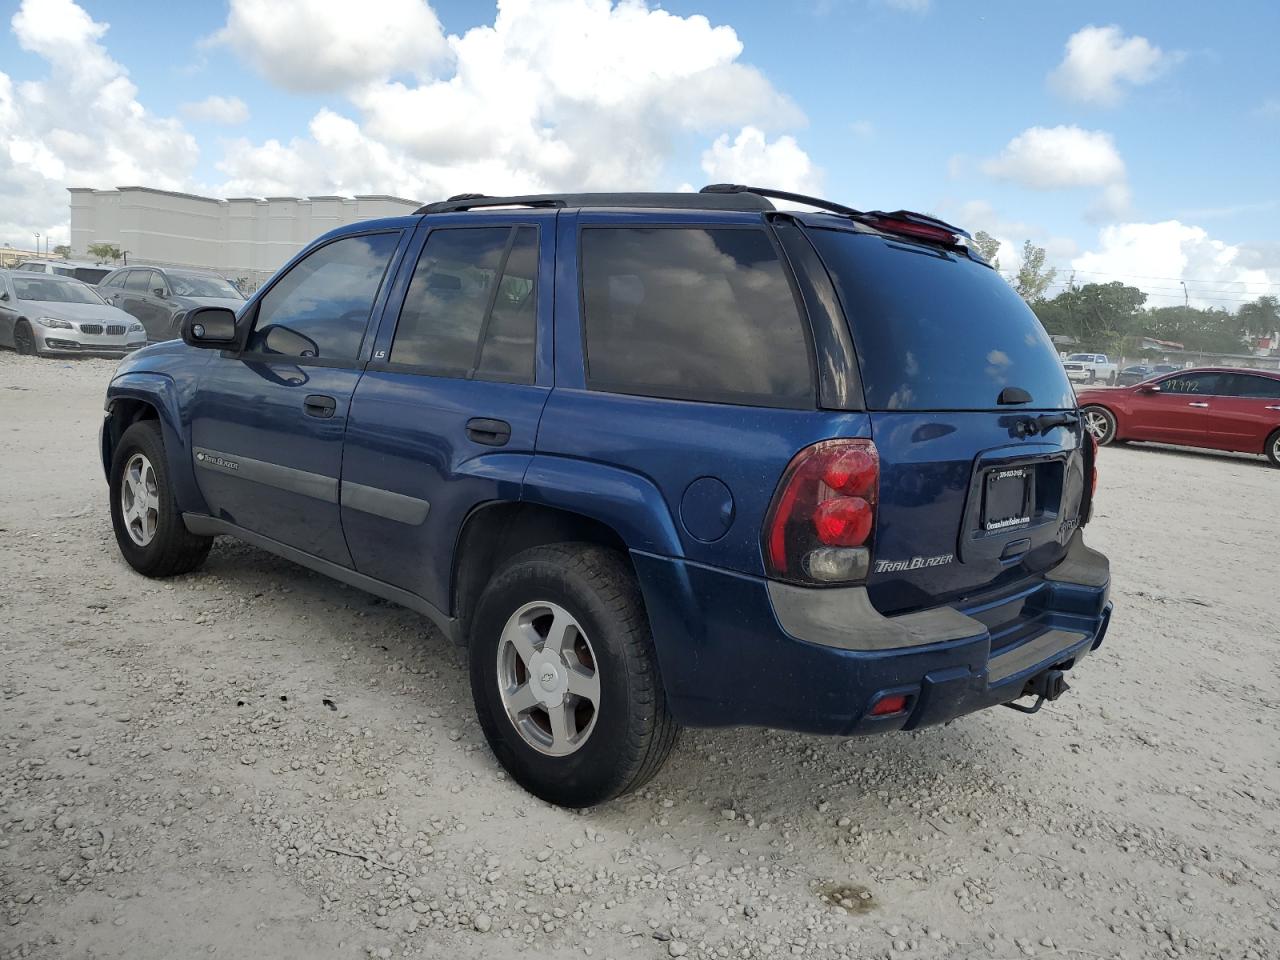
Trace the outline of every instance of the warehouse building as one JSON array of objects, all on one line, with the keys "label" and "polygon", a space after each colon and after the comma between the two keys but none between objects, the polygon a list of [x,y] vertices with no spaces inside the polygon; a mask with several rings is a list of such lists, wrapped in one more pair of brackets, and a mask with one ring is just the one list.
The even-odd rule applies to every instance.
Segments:
[{"label": "warehouse building", "polygon": [[383,195],[347,197],[329,196],[219,199],[136,186],[127,186],[109,190],[70,188],[70,244],[74,258],[87,258],[90,244],[109,242],[124,252],[128,261],[211,270],[238,282],[245,291],[255,289],[309,241],[335,227],[362,220],[411,213],[421,205],[419,201]]}]

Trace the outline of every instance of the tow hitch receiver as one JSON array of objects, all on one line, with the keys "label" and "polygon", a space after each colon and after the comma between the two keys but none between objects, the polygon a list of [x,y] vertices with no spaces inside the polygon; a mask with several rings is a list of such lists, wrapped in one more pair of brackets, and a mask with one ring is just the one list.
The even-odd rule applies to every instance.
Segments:
[{"label": "tow hitch receiver", "polygon": [[1050,669],[1030,678],[1025,685],[1018,699],[1034,695],[1037,699],[1031,707],[1012,701],[1002,705],[1023,713],[1032,714],[1038,712],[1045,702],[1056,700],[1069,689],[1063,670],[1057,669]]}]

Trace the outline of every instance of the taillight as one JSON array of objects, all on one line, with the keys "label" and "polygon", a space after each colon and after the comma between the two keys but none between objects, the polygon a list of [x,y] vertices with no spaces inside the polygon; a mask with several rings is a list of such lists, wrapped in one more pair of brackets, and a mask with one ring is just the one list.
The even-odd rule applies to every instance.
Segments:
[{"label": "taillight", "polygon": [[1091,503],[1096,493],[1098,476],[1097,471],[1097,460],[1099,447],[1096,439],[1093,434],[1086,431],[1087,436],[1090,444],[1091,454],[1090,458],[1091,472]]},{"label": "taillight", "polygon": [[783,474],[765,520],[762,539],[766,570],[770,577],[801,583],[837,583],[864,579],[869,569],[879,485],[879,458],[874,442],[868,439],[837,439],[819,442],[797,453]]}]

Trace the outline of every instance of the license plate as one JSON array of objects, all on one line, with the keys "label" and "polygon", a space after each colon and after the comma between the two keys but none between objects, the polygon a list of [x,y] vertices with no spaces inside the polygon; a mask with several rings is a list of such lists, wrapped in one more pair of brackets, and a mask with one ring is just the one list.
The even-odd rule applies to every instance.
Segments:
[{"label": "license plate", "polygon": [[991,532],[1016,528],[1030,523],[1032,499],[1032,468],[1028,467],[999,468],[988,471],[985,478],[982,520],[984,531]]}]

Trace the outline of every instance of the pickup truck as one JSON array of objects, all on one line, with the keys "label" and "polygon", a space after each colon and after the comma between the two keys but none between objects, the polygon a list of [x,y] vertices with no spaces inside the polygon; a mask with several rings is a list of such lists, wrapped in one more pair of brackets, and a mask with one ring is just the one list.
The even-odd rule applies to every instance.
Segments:
[{"label": "pickup truck", "polygon": [[1110,362],[1105,354],[1077,353],[1069,355],[1063,363],[1068,379],[1074,382],[1083,381],[1091,384],[1100,381],[1110,384],[1115,384],[1118,371],[1117,364]]}]

